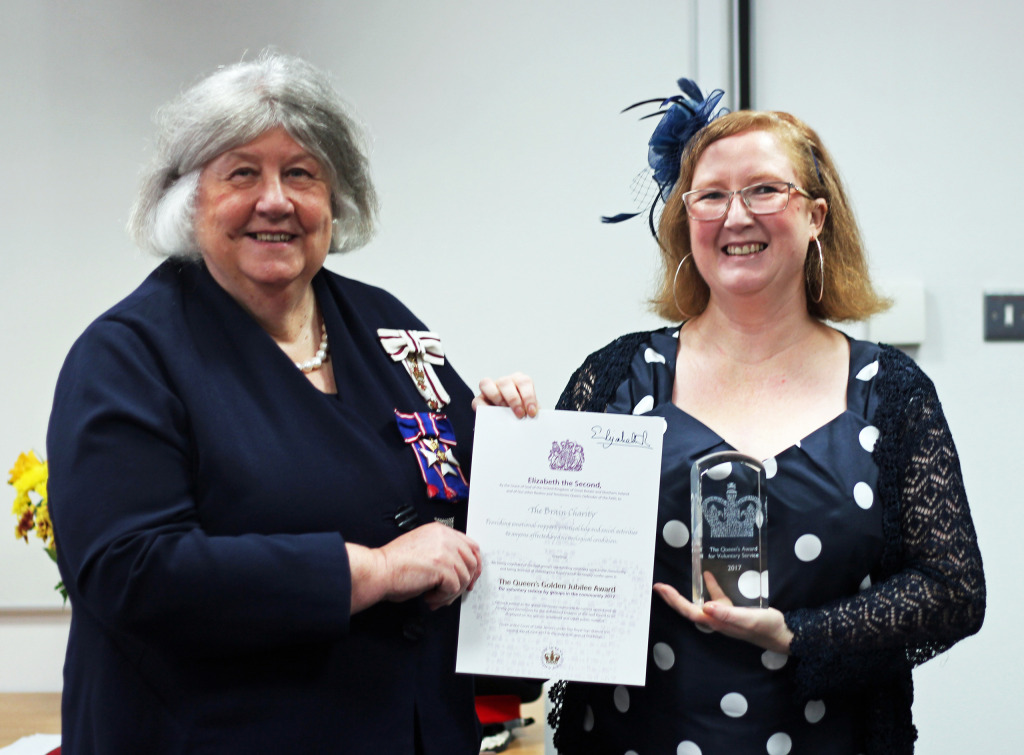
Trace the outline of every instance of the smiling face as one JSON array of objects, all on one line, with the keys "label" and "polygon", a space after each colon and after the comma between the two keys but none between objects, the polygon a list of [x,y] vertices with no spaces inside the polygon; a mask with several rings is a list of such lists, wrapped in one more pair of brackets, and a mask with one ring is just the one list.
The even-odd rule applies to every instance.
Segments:
[{"label": "smiling face", "polygon": [[326,169],[281,128],[276,128],[241,146],[224,152],[206,165],[201,172],[196,200],[195,231],[199,249],[213,278],[238,301],[250,306],[263,297],[277,295],[284,291],[304,292],[326,259],[332,234],[331,189]]},{"label": "smiling face", "polygon": [[[725,217],[711,221],[689,220],[690,238],[693,259],[710,290],[712,301],[724,302],[727,297],[766,297],[773,302],[790,299],[804,307],[804,262],[811,241],[820,233],[828,206],[823,199],[810,200],[793,191],[785,211],[768,215],[753,215],[738,194],[734,195]],[[707,147],[696,164],[690,189],[714,189],[732,191],[769,181],[800,183],[788,155],[773,134],[765,131],[748,131],[718,140]]]}]

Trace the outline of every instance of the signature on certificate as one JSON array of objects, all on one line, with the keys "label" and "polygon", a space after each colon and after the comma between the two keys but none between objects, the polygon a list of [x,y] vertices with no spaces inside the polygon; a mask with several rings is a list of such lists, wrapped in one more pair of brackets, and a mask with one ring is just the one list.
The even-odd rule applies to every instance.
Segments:
[{"label": "signature on certificate", "polygon": [[591,429],[591,439],[596,440],[603,449],[612,446],[620,446],[650,449],[651,445],[648,441],[648,431],[634,432],[629,432],[622,430],[617,431],[610,428],[605,428],[599,425],[594,425]]}]

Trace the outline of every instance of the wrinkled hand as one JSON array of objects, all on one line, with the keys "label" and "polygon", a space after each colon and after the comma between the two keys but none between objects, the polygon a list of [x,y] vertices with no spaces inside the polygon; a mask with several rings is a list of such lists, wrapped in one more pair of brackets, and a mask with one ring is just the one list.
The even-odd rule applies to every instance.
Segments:
[{"label": "wrinkled hand", "polygon": [[435,609],[450,604],[473,587],[482,570],[479,546],[464,534],[439,523],[432,523],[414,529],[379,549],[384,558],[384,571],[390,578],[390,588],[385,595],[385,599],[398,602],[423,594],[429,607]]},{"label": "wrinkled hand", "polygon": [[695,623],[730,637],[742,640],[768,650],[788,655],[793,634],[786,624],[782,613],[776,609],[736,607],[723,592],[714,577],[708,572],[704,572],[705,580],[712,600],[704,602],[702,610],[685,598],[671,585],[656,582],[654,589],[665,602],[684,617]]},{"label": "wrinkled hand", "polygon": [[429,523],[402,535],[381,548],[371,549],[347,543],[352,575],[352,614],[383,600],[400,602],[422,595],[432,610],[448,605],[473,588],[481,572],[482,561],[479,546],[465,534],[438,523]]},{"label": "wrinkled hand", "polygon": [[474,411],[480,405],[503,406],[510,407],[517,418],[530,417],[536,417],[539,407],[532,378],[520,372],[493,380],[485,377],[479,384],[480,393],[474,399],[472,404]]}]

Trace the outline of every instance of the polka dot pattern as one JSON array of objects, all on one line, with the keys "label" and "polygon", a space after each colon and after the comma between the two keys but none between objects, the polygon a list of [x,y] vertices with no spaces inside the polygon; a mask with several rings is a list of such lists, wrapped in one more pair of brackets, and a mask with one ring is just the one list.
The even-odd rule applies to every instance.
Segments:
[{"label": "polka dot pattern", "polygon": [[738,589],[743,596],[751,600],[768,597],[767,590],[767,571],[760,573],[755,570],[748,570],[740,575],[737,585]]},{"label": "polka dot pattern", "polygon": [[877,359],[861,369],[856,375],[856,379],[867,382],[872,379],[877,375],[879,368],[879,363]]},{"label": "polka dot pattern", "polygon": [[665,364],[666,360],[664,356],[652,348],[647,348],[644,354],[644,358],[647,363],[658,363]]},{"label": "polka dot pattern", "polygon": [[825,705],[823,701],[819,700],[811,700],[805,705],[804,714],[807,721],[812,724],[816,724],[824,718],[825,712]]},{"label": "polka dot pattern", "polygon": [[[795,755],[808,749],[826,751],[834,733],[849,730],[848,709],[834,702],[786,699],[784,716],[778,715],[779,695],[790,695],[788,655],[756,648],[743,655],[744,671],[719,677],[720,690],[694,712],[697,728],[657,715],[660,701],[672,699],[677,686],[690,694],[708,694],[700,672],[717,665],[716,653],[726,654],[725,644],[707,627],[677,620],[672,612],[655,612],[652,623],[646,687],[597,686],[586,701],[595,706],[582,716],[595,750],[631,755],[658,752],[692,755],[730,750],[732,728],[756,734],[744,752]],[[847,392],[848,411],[762,463],[771,489],[775,590],[784,583],[796,593],[807,590],[814,605],[831,598],[829,580],[813,579],[808,575],[830,574],[844,589],[872,584],[866,574],[877,564],[877,554],[858,539],[867,534],[876,541],[883,508],[878,487],[878,471],[871,457],[881,437],[871,418],[879,402],[871,383],[879,374],[878,346],[852,341]],[[671,581],[674,572],[688,572],[689,548],[693,540],[684,478],[688,480],[689,459],[728,447],[715,432],[684,413],[671,415],[665,442],[679,464],[665,470],[665,476],[679,486],[679,495],[662,500],[656,546],[663,571],[655,579]],[[653,415],[671,400],[671,375],[678,346],[676,328],[667,329],[634,352],[629,380],[620,386],[609,411]],[[753,568],[733,574],[735,589],[750,601],[768,593],[769,574]],[[705,479],[722,487],[736,468],[727,463],[705,471]],[[594,722],[595,713],[603,717],[600,735]]]},{"label": "polka dot pattern", "polygon": [[690,534],[689,530],[685,524],[678,520],[670,520],[663,526],[662,533],[664,539],[667,544],[675,548],[680,548],[686,545],[689,541]]},{"label": "polka dot pattern", "polygon": [[626,713],[629,709],[630,705],[630,697],[629,692],[626,687],[620,685],[615,687],[613,694],[613,702],[617,710],[622,713]]},{"label": "polka dot pattern", "polygon": [[748,702],[742,694],[735,692],[724,695],[720,703],[721,709],[728,717],[737,718],[744,716],[748,709]]},{"label": "polka dot pattern", "polygon": [[655,665],[660,669],[664,671],[670,670],[675,663],[675,653],[669,645],[662,642],[655,644],[652,650],[652,654]]},{"label": "polka dot pattern", "polygon": [[641,415],[650,412],[654,407],[654,399],[652,395],[646,395],[635,405],[632,411],[632,415]]},{"label": "polka dot pattern", "polygon": [[759,598],[760,594],[760,576],[758,572],[749,570],[740,575],[737,584],[738,589],[743,596],[751,600]]},{"label": "polka dot pattern", "polygon": [[587,705],[585,709],[583,725],[584,731],[589,732],[593,730],[595,723],[595,718],[593,710],[591,706]]},{"label": "polka dot pattern", "polygon": [[767,755],[788,755],[792,749],[792,741],[790,736],[782,731],[769,737],[766,746]]},{"label": "polka dot pattern", "polygon": [[815,561],[821,553],[822,547],[822,541],[816,536],[812,534],[805,534],[797,539],[795,544],[794,551],[798,559],[805,562]]},{"label": "polka dot pattern", "polygon": [[868,452],[873,452],[876,443],[879,437],[879,430],[875,427],[869,425],[861,430],[858,439],[863,449]]},{"label": "polka dot pattern", "polygon": [[856,504],[861,508],[865,510],[870,509],[874,502],[874,493],[870,485],[864,482],[858,482],[854,487],[853,494]]},{"label": "polka dot pattern", "polygon": [[707,476],[713,480],[720,481],[729,477],[732,473],[732,462],[725,462],[707,470]]}]

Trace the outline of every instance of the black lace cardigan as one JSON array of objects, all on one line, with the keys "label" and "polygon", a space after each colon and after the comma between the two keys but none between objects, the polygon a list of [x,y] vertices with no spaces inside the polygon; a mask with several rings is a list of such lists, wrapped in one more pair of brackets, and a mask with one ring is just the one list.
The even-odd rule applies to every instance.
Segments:
[{"label": "black lace cardigan", "polygon": [[[867,752],[894,755],[913,752],[916,733],[911,716],[913,667],[949,649],[955,642],[980,630],[986,605],[986,592],[981,557],[966,497],[958,456],[932,382],[911,359],[895,348],[882,345],[876,381],[880,399],[874,422],[881,434],[872,454],[879,468],[878,494],[883,506],[884,550],[870,589],[821,607],[793,610],[784,615],[792,633],[790,672],[795,694],[802,700],[817,698],[832,690],[843,689],[864,695]],[[602,412],[624,379],[637,348],[651,336],[648,332],[625,335],[588,357],[570,379],[557,404],[558,409]],[[573,695],[573,685],[559,682],[552,689],[551,725],[556,728],[555,745],[561,753],[578,753],[571,738],[577,725],[559,723],[583,720]]]}]

